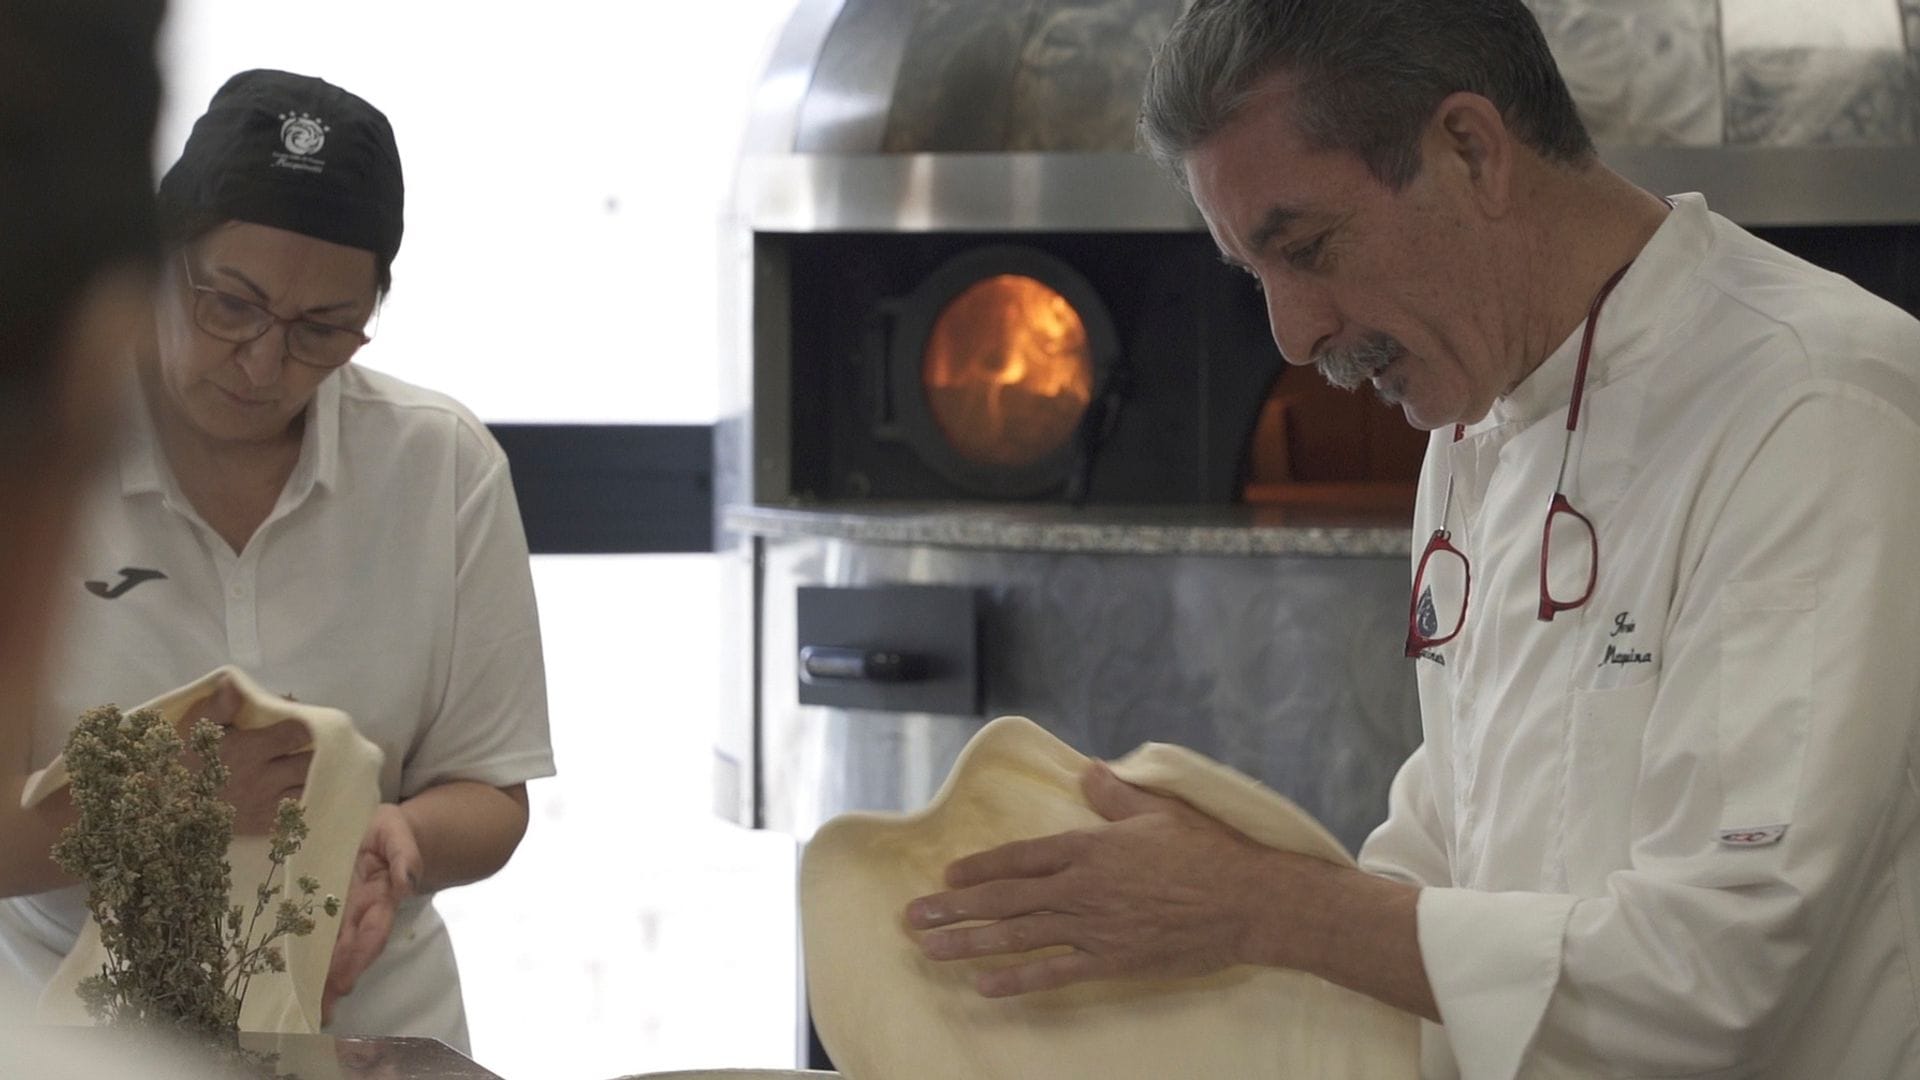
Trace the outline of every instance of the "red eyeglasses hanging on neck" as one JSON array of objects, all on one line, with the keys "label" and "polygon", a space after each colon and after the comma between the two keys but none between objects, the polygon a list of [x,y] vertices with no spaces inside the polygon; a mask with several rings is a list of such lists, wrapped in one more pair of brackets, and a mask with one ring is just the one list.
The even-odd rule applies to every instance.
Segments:
[{"label": "red eyeglasses hanging on neck", "polygon": [[[1558,475],[1542,532],[1537,619],[1550,622],[1558,613],[1579,608],[1590,600],[1597,582],[1598,550],[1597,531],[1590,519],[1573,507],[1563,490],[1573,434],[1577,428],[1598,315],[1606,298],[1627,272],[1631,262],[1607,278],[1590,305],[1575,372]],[[1418,563],[1410,602],[1405,655],[1410,658],[1455,639],[1464,627],[1471,590],[1471,563],[1453,543],[1447,524],[1454,482],[1450,473],[1438,528],[1432,534]],[[1559,552],[1561,575],[1549,574],[1555,551]],[[1464,425],[1455,425],[1454,442],[1463,438]]]}]

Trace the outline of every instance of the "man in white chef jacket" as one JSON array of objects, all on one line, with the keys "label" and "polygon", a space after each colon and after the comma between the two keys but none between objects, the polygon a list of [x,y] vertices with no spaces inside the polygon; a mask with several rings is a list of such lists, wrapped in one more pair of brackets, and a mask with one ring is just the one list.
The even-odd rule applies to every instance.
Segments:
[{"label": "man in white chef jacket", "polygon": [[1920,324],[1904,312],[1739,230],[1690,193],[1661,198],[1601,166],[1533,18],[1518,0],[1198,0],[1175,29],[1150,76],[1141,128],[1150,149],[1187,184],[1224,257],[1256,279],[1284,356],[1348,387],[1366,383],[1432,436],[1416,509],[1407,651],[1417,671],[1426,740],[1395,779],[1389,815],[1352,871],[1259,847],[1184,806],[1125,786],[1095,765],[1084,786],[1109,826],[983,852],[949,868],[950,891],[914,901],[906,915],[935,959],[1071,947],[981,976],[980,990],[996,997],[1119,975],[1177,975],[1250,962],[1304,969],[1424,1017],[1423,1074],[1501,1080],[1519,1076],[1920,1077],[1920,809],[1913,738],[1920,723]]}]

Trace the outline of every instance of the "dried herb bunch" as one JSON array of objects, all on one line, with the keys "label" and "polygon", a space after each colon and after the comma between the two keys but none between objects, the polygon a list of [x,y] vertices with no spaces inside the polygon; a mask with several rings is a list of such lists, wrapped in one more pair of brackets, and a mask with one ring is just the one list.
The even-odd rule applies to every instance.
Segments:
[{"label": "dried herb bunch", "polygon": [[[88,907],[101,932],[108,959],[102,970],[82,982],[78,991],[89,1013],[102,1023],[143,1025],[176,1030],[229,1047],[235,1043],[240,1010],[254,975],[287,968],[278,940],[313,932],[315,906],[337,915],[338,898],[318,898],[319,882],[303,876],[284,897],[284,865],[309,833],[302,810],[295,800],[281,801],[269,840],[269,864],[250,913],[228,902],[232,874],[227,860],[235,811],[220,795],[230,773],[217,752],[224,729],[206,720],[197,721],[185,743],[155,709],[123,714],[111,705],[85,713],[69,739],[65,753],[77,818],[52,851],[56,862],[88,885]],[[259,933],[268,911],[272,921]]]}]

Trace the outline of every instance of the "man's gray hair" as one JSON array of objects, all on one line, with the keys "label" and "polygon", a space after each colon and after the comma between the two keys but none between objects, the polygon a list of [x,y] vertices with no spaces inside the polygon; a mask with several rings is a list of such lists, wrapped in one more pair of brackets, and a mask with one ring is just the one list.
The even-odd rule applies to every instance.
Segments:
[{"label": "man's gray hair", "polygon": [[1318,149],[1353,151],[1382,183],[1399,190],[1420,171],[1420,136],[1437,105],[1452,92],[1469,91],[1490,99],[1520,141],[1550,160],[1576,165],[1592,158],[1594,147],[1535,19],[1520,0],[1194,0],[1156,55],[1146,82],[1139,128],[1142,144],[1154,158],[1184,181],[1183,157],[1228,125],[1257,94],[1266,76],[1285,71],[1296,79],[1295,118],[1305,138]]}]

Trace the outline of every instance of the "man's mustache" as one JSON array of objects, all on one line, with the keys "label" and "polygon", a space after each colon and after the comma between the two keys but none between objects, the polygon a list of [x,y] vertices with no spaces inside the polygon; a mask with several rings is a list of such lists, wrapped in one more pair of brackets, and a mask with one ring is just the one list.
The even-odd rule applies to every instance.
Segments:
[{"label": "man's mustache", "polygon": [[1384,333],[1376,333],[1355,344],[1326,350],[1315,362],[1324,377],[1334,386],[1349,390],[1357,389],[1407,353],[1405,347],[1394,338]]}]

